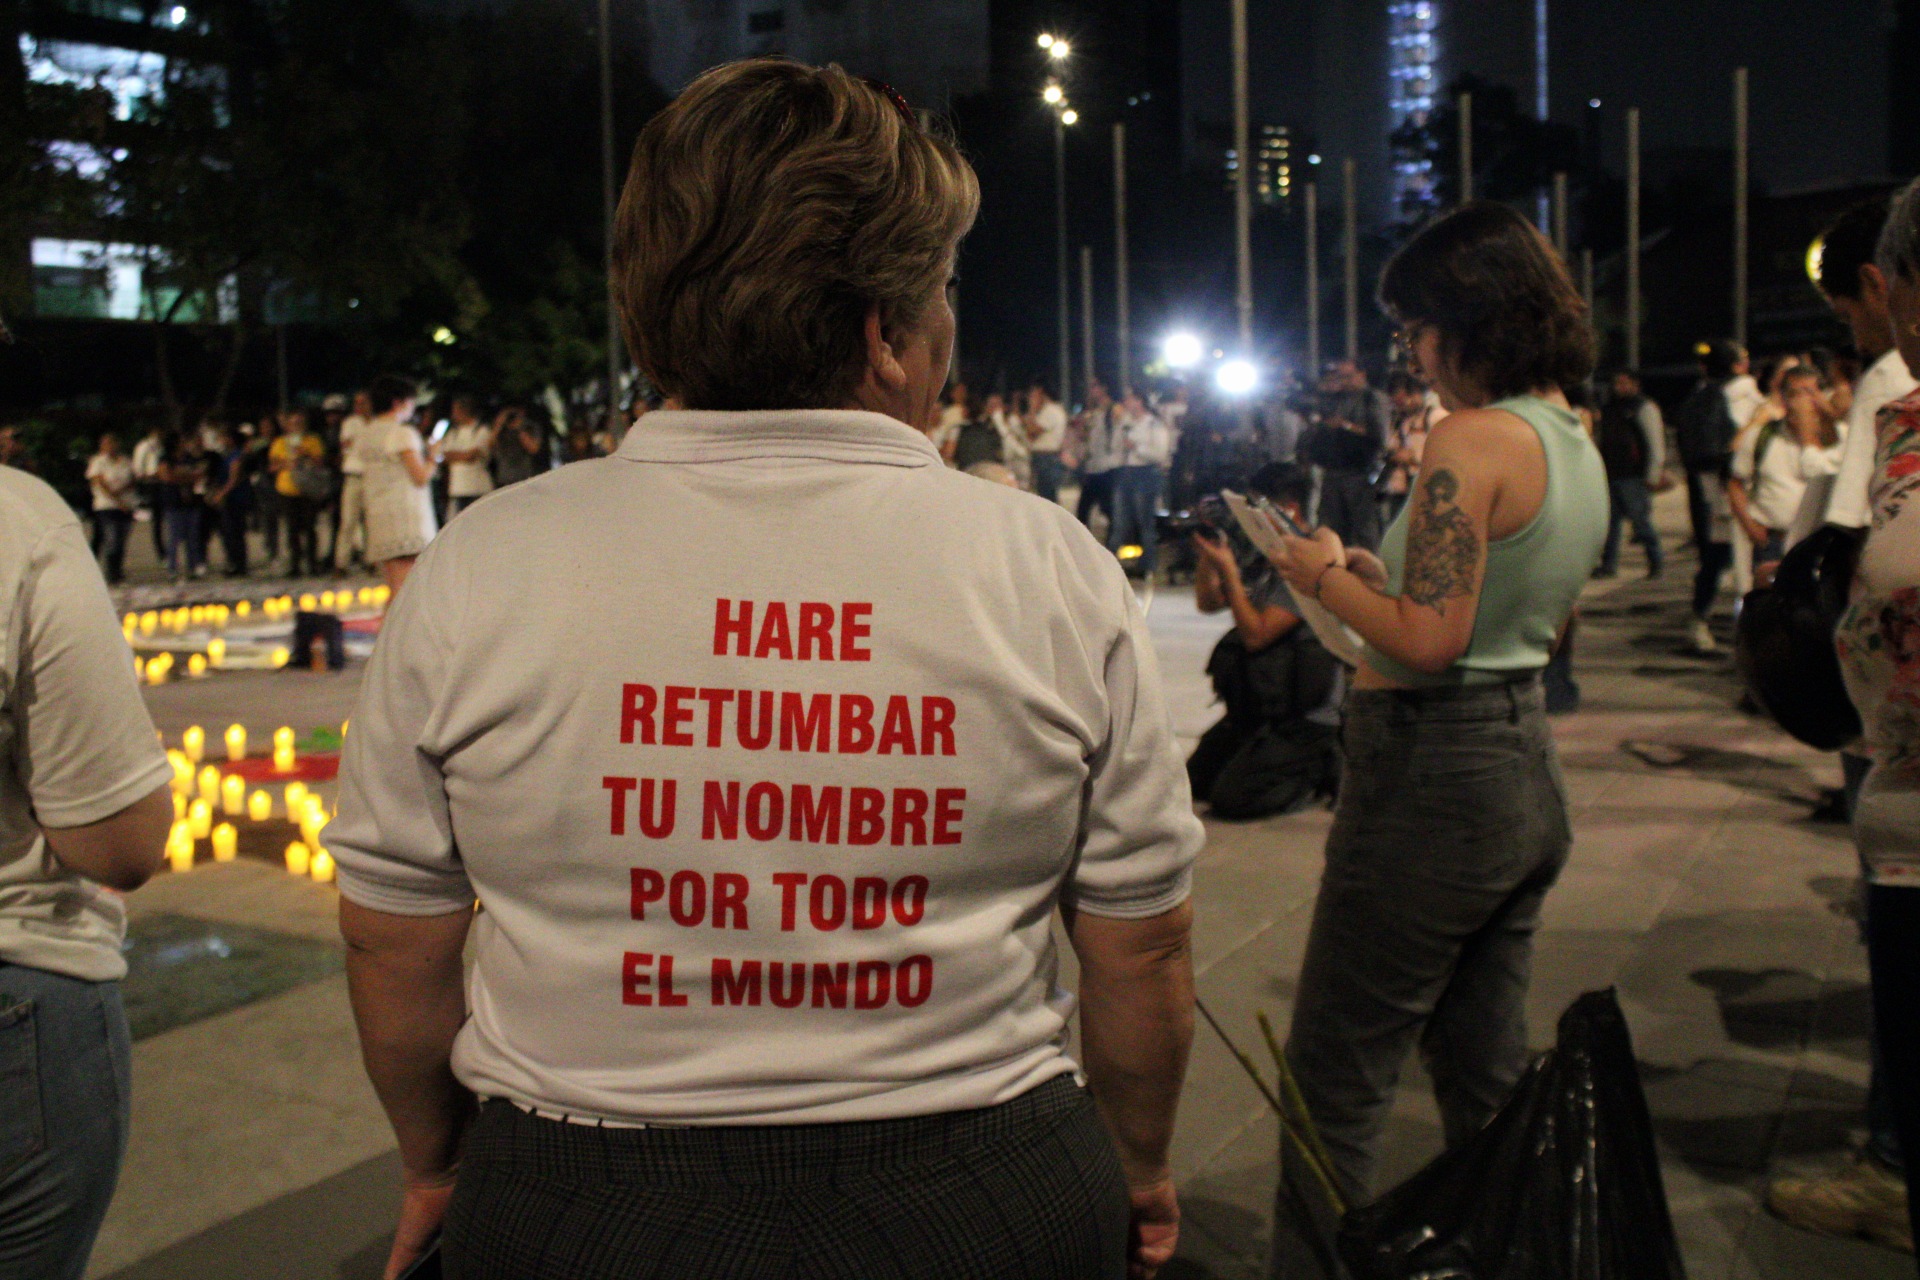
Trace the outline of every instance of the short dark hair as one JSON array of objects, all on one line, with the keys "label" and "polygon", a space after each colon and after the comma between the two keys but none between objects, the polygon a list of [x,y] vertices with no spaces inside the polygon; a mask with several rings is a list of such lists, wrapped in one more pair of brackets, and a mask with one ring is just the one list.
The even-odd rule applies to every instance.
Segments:
[{"label": "short dark hair", "polygon": [[1830,298],[1858,299],[1861,294],[1860,268],[1874,262],[1877,245],[1889,211],[1889,197],[1881,195],[1856,203],[1840,214],[1821,234],[1821,249],[1818,259],[1818,287]]},{"label": "short dark hair", "polygon": [[1262,466],[1249,477],[1247,484],[1250,490],[1278,502],[1290,502],[1304,508],[1311,494],[1312,482],[1310,473],[1293,463],[1273,462]]},{"label": "short dark hair", "polygon": [[1431,325],[1440,332],[1442,355],[1469,385],[1496,400],[1548,387],[1564,388],[1584,381],[1594,369],[1596,344],[1585,303],[1556,252],[1539,230],[1507,205],[1478,200],[1450,212],[1425,227],[1394,255],[1383,272],[1378,293],[1380,305],[1401,325]]},{"label": "short dark hair", "polygon": [[417,395],[417,390],[411,382],[397,375],[385,374],[373,378],[366,390],[374,416],[381,416],[391,411],[401,401],[414,399]]},{"label": "short dark hair", "polygon": [[1707,377],[1715,381],[1725,381],[1733,377],[1736,365],[1748,355],[1744,348],[1732,340],[1724,339],[1702,344],[1697,348],[1700,363]]},{"label": "short dark hair", "polygon": [[1396,370],[1388,376],[1386,389],[1389,394],[1407,393],[1412,394],[1424,394],[1426,388],[1419,378],[1407,372]]}]

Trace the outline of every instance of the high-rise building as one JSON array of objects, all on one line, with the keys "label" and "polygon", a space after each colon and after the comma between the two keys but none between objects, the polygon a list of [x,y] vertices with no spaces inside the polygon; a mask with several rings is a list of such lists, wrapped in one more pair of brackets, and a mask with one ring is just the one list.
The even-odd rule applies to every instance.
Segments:
[{"label": "high-rise building", "polygon": [[[1419,129],[1428,124],[1440,89],[1436,29],[1438,23],[1437,0],[1394,0],[1389,5],[1389,104],[1392,130]],[[1431,207],[1435,199],[1432,157],[1396,146],[1392,160],[1393,205],[1405,216]]]},{"label": "high-rise building", "polygon": [[990,79],[988,0],[647,0],[650,69],[661,87],[672,94],[705,69],[738,58],[781,54],[814,64],[837,62],[858,73],[874,76],[895,87],[914,105],[943,110],[956,97],[983,91]]}]

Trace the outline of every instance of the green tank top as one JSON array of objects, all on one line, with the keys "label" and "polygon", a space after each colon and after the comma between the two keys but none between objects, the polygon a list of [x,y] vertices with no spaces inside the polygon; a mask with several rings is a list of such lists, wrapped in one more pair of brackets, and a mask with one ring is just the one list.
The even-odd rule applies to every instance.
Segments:
[{"label": "green tank top", "polygon": [[[1367,663],[1388,679],[1416,687],[1503,682],[1545,667],[1557,635],[1599,559],[1604,542],[1609,501],[1604,465],[1578,414],[1537,397],[1515,397],[1489,407],[1515,414],[1533,427],[1544,446],[1548,484],[1536,518],[1513,535],[1490,543],[1471,642],[1465,654],[1447,671],[1431,676],[1405,667],[1368,645],[1364,651]],[[1403,584],[1408,528],[1414,505],[1410,500],[1384,535],[1380,554],[1389,574],[1389,594],[1398,595]]]}]

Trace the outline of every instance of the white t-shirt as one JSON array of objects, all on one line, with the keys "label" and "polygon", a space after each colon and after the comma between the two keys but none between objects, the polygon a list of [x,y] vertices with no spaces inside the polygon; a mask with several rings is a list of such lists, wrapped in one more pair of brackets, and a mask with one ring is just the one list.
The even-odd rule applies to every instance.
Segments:
[{"label": "white t-shirt", "polygon": [[[1742,433],[1732,461],[1732,474],[1745,484],[1751,514],[1769,530],[1788,530],[1794,521],[1809,481],[1834,475],[1840,464],[1846,429],[1844,423],[1838,424],[1843,439],[1827,448],[1802,446],[1785,420]],[[1764,453],[1755,460],[1763,438],[1769,439]]]},{"label": "white t-shirt", "polygon": [[1157,415],[1150,411],[1130,416],[1123,410],[1115,410],[1115,426],[1113,431],[1112,454],[1116,466],[1152,466],[1165,467],[1171,460],[1173,443],[1171,430]]},{"label": "white t-shirt", "polygon": [[92,496],[92,511],[132,511],[136,504],[136,496],[133,490],[133,466],[125,454],[112,457],[97,453],[90,457],[85,474]]},{"label": "white t-shirt", "polygon": [[158,475],[164,456],[161,441],[152,437],[144,437],[134,445],[131,455],[131,465],[134,476],[141,481],[154,480]]},{"label": "white t-shirt", "polygon": [[359,414],[352,414],[342,420],[339,430],[339,452],[342,475],[363,475],[365,471],[365,460],[359,452],[362,437],[371,420]]},{"label": "white t-shirt", "polygon": [[1083,419],[1086,432],[1085,450],[1081,467],[1084,475],[1102,474],[1119,465],[1120,444],[1118,426],[1119,410],[1118,405],[1110,405],[1086,408]]},{"label": "white t-shirt", "polygon": [[1844,455],[1834,480],[1825,513],[1825,522],[1849,528],[1865,528],[1870,522],[1869,488],[1875,464],[1877,414],[1888,402],[1905,397],[1918,385],[1897,348],[1891,349],[1876,360],[1860,378],[1847,419],[1848,435]]},{"label": "white t-shirt", "polygon": [[45,482],[12,468],[0,468],[0,960],[92,981],[118,980],[127,970],[120,949],[126,916],[120,896],[57,863],[39,828],[83,826],[110,817],[168,782],[172,774],[135,681],[131,655],[87,540],[73,512]]},{"label": "white t-shirt", "polygon": [[1090,914],[1139,919],[1179,905],[1201,840],[1143,617],[1117,563],[1058,505],[947,470],[923,434],[881,415],[855,411],[655,412],[629,433],[616,456],[567,467],[505,489],[453,522],[419,561],[382,629],[347,739],[339,815],[326,832],[346,898],[397,915],[460,912],[478,895],[468,1019],[454,1047],[454,1072],[476,1092],[559,1113],[629,1122],[783,1123],[887,1118],[995,1105],[1074,1068],[1063,1047],[1074,997],[1059,988],[1050,916],[1063,900]]},{"label": "white t-shirt", "polygon": [[494,486],[488,467],[493,432],[482,422],[452,426],[442,439],[442,448],[448,452],[480,451],[481,455],[476,461],[450,462],[448,472],[448,494],[452,497],[477,497],[491,492]]},{"label": "white t-shirt", "polygon": [[1062,448],[1069,421],[1065,408],[1059,402],[1050,400],[1032,415],[1040,433],[1032,439],[1031,450],[1035,453],[1058,453]]}]

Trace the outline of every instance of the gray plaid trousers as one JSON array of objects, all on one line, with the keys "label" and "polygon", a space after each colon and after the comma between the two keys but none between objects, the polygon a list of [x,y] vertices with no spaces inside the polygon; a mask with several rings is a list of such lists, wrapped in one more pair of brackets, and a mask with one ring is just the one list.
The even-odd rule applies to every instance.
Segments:
[{"label": "gray plaid trousers", "polygon": [[1012,1101],[992,1108],[896,1120],[813,1125],[611,1129],[545,1119],[498,1100],[486,1104],[468,1140],[446,1223],[444,1266],[449,1280],[1121,1280],[1125,1275],[1129,1201],[1115,1150],[1088,1092],[1059,1076]]}]

